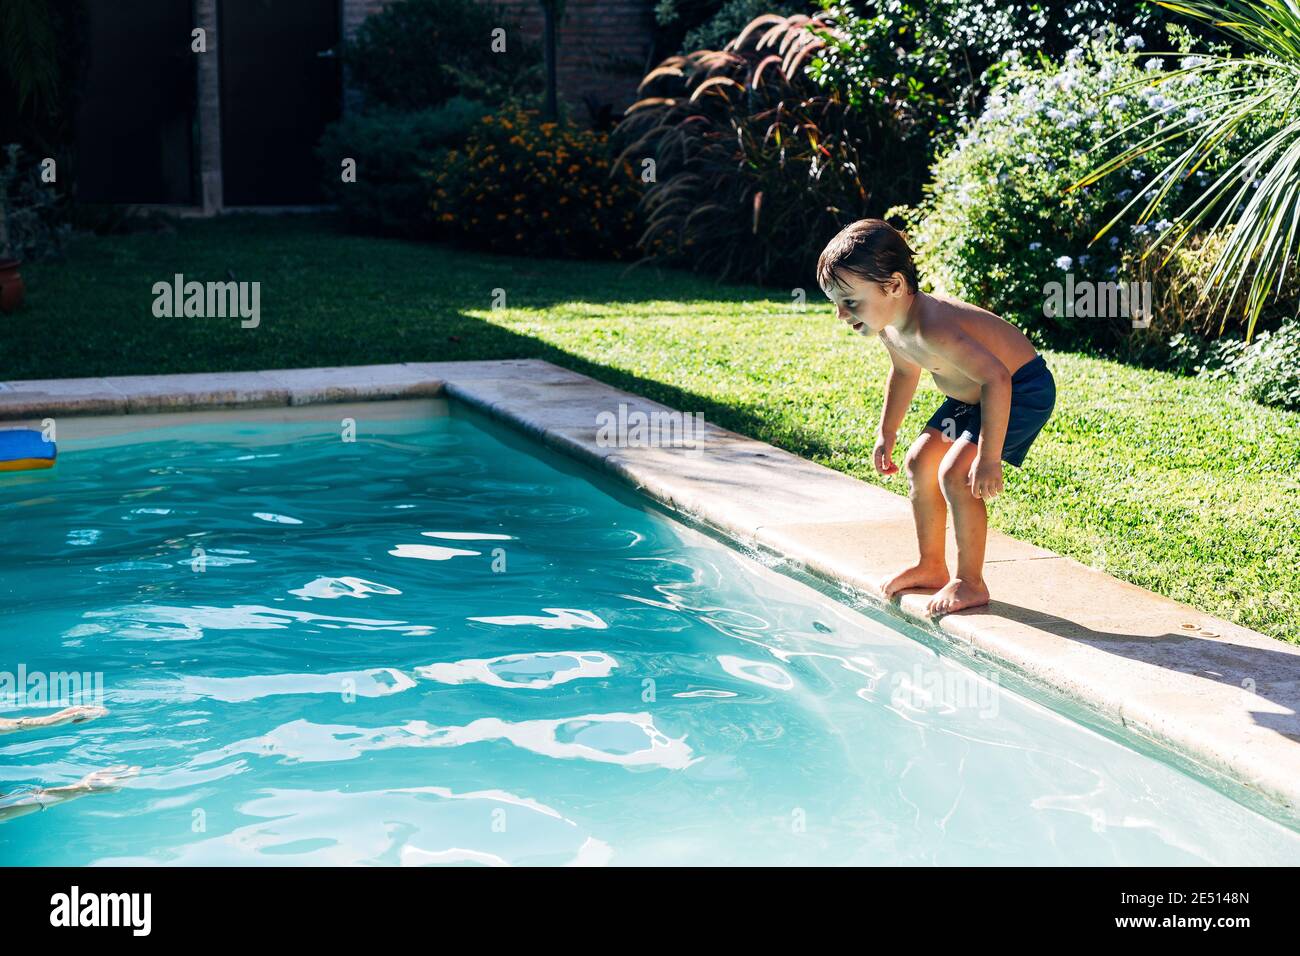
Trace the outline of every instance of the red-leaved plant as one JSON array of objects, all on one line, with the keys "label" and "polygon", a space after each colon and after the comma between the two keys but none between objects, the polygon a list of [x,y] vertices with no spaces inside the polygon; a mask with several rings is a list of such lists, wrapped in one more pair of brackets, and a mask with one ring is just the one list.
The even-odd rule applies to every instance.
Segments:
[{"label": "red-leaved plant", "polygon": [[865,216],[877,216],[914,193],[918,185],[890,173],[908,167],[897,154],[904,137],[891,136],[887,124],[852,111],[840,91],[819,89],[804,73],[810,57],[825,44],[819,33],[831,30],[826,13],[785,17],[773,14],[758,17],[721,51],[702,50],[666,59],[644,77],[638,89],[642,97],[630,107],[614,132],[614,141],[623,148],[611,174],[620,174],[626,160],[643,179],[654,169],[639,207],[647,224],[637,244],[645,256],[638,262],[689,262],[696,270],[727,280],[806,285],[811,279],[820,249],[844,224]]}]

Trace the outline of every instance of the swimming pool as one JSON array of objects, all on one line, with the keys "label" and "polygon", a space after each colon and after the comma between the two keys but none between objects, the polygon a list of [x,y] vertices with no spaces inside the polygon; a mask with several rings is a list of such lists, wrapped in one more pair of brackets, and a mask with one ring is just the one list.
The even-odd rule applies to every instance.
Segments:
[{"label": "swimming pool", "polygon": [[53,471],[0,477],[0,614],[6,638],[0,671],[102,673],[105,717],[0,738],[0,805],[118,764],[141,768],[120,786],[0,823],[0,863],[481,864],[1075,864],[1286,863],[1298,858],[1300,835],[1255,813],[1208,785],[1004,688],[902,633],[885,616],[843,605],[678,522],[622,488],[452,403],[428,401],[64,421],[59,461]]}]

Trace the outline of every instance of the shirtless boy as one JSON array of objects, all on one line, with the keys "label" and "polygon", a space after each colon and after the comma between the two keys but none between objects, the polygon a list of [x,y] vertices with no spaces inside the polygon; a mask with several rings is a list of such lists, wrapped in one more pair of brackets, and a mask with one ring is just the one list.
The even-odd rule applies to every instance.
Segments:
[{"label": "shirtless boy", "polygon": [[[837,308],[837,316],[859,334],[879,337],[892,360],[872,462],[882,476],[898,473],[893,454],[898,429],[908,410],[923,371],[929,371],[937,387],[947,396],[902,460],[909,484],[919,549],[918,561],[881,581],[880,587],[888,599],[909,588],[936,590],[926,609],[933,616],[985,604],[990,600],[983,573],[987,526],[986,502],[1003,490],[1002,460],[1018,468],[1055,406],[1055,382],[1042,357],[1019,329],[992,313],[959,300],[920,292],[911,250],[900,232],[882,220],[864,219],[845,227],[823,250],[817,266],[817,280]],[[956,575],[950,575],[945,555],[947,509],[951,507],[958,552]]]}]

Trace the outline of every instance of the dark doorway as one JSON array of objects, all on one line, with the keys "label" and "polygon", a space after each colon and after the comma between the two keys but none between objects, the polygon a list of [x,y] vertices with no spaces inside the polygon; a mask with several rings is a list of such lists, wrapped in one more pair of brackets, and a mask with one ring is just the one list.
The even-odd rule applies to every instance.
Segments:
[{"label": "dark doorway", "polygon": [[194,129],[196,94],[196,65],[191,48],[191,4],[165,0],[119,0],[113,3],[85,4],[89,40],[84,92],[75,118],[77,198],[85,202],[188,204],[194,199]]},{"label": "dark doorway", "polygon": [[290,205],[322,202],[321,171],[313,151],[325,126],[340,115],[341,77],[335,52],[339,41],[340,18],[338,0],[221,0],[218,48],[220,57],[221,81],[223,204],[228,205]]}]

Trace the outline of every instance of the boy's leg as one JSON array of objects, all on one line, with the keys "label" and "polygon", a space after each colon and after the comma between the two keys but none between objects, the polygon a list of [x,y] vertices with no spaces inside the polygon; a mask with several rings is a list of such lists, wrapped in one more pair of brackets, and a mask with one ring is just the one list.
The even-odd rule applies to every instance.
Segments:
[{"label": "boy's leg", "polygon": [[969,473],[977,454],[977,444],[964,439],[960,439],[951,446],[940,465],[939,478],[945,499],[952,510],[958,550],[957,574],[933,596],[927,607],[929,614],[941,614],[988,603],[989,593],[982,576],[987,534],[987,514],[984,501],[972,495],[968,481]]},{"label": "boy's leg", "polygon": [[927,427],[912,445],[904,459],[903,467],[909,481],[909,492],[917,534],[919,558],[916,563],[882,580],[880,586],[886,597],[891,598],[899,591],[910,588],[940,588],[949,578],[945,555],[947,508],[939,482],[939,467],[951,444],[939,430]]}]

